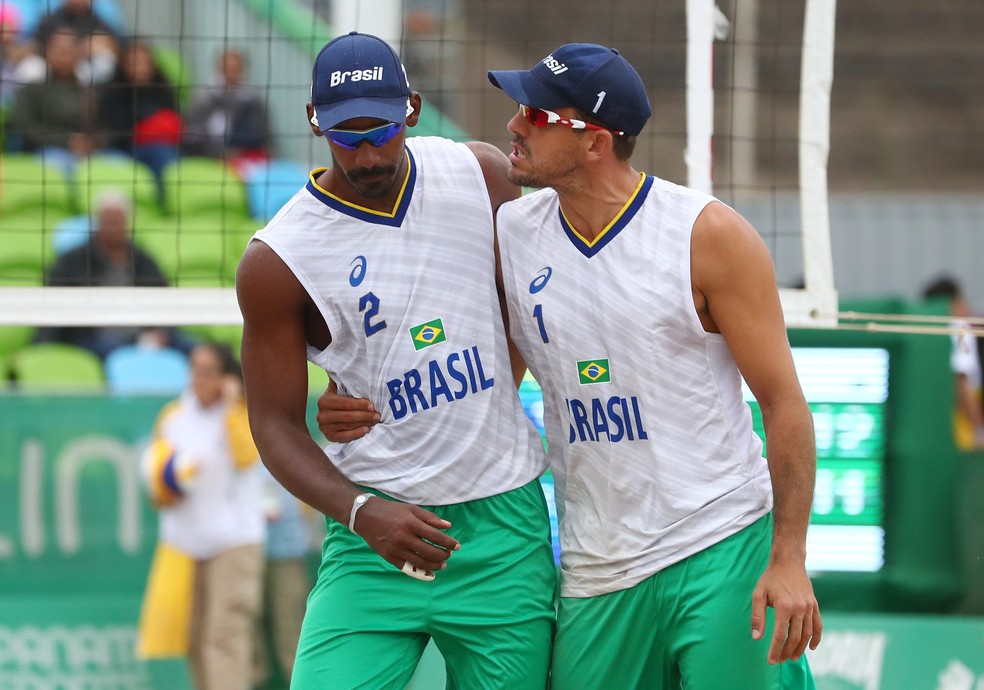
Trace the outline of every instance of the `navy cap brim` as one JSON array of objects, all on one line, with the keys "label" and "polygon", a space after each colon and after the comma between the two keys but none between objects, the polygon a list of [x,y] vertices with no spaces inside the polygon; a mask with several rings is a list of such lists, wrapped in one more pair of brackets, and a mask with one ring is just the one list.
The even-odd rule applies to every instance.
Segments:
[{"label": "navy cap brim", "polygon": [[551,109],[572,106],[567,100],[548,87],[536,76],[530,70],[490,70],[487,74],[488,78],[492,85],[502,90],[512,99],[518,103],[536,108]]},{"label": "navy cap brim", "polygon": [[372,118],[399,123],[405,122],[409,108],[409,98],[401,96],[396,98],[377,98],[369,97],[353,98],[330,104],[314,106],[319,128],[323,131],[334,127],[347,120],[357,118]]}]

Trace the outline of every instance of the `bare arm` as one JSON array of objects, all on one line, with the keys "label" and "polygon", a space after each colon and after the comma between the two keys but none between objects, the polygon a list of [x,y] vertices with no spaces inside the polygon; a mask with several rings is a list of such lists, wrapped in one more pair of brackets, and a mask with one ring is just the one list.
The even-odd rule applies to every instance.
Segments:
[{"label": "bare arm", "polygon": [[[519,198],[522,190],[508,179],[509,160],[502,152],[489,143],[474,141],[466,144],[476,156],[483,171],[493,210],[493,218],[497,216],[498,209],[502,204]],[[525,362],[512,341],[509,328],[509,317],[504,290],[497,238],[495,242],[496,283],[504,326],[508,344],[514,383],[518,387],[527,369]]]},{"label": "bare arm", "polygon": [[[237,293],[244,320],[242,359],[250,426],[262,459],[275,478],[296,497],[346,526],[353,503],[362,490],[342,475],[310,436],[305,419],[307,391],[307,369],[305,353],[305,310],[309,304],[307,295],[290,271],[269,247],[261,242],[252,242],[245,252],[237,273]],[[451,524],[424,509],[378,498],[368,501],[358,514],[357,531],[376,552],[399,569],[407,561],[419,569],[434,571],[442,569],[451,551],[458,548],[458,542],[442,532]]]},{"label": "bare arm", "polygon": [[801,656],[808,643],[812,649],[819,643],[822,630],[819,608],[805,568],[806,534],[811,511],[816,467],[815,439],[811,413],[799,385],[792,359],[771,260],[766,247],[754,229],[734,211],[715,202],[704,210],[694,227],[692,242],[692,275],[695,305],[707,331],[722,333],[744,379],[761,407],[768,451],[768,461],[774,496],[774,532],[769,564],[753,595],[752,635],[757,639],[764,631],[766,606],[774,607],[776,615],[775,633],[768,654],[770,664]]},{"label": "bare arm", "polygon": [[521,189],[510,181],[506,175],[510,165],[508,158],[500,150],[488,143],[479,141],[472,141],[465,144],[476,157],[483,172],[492,207],[493,218],[502,204],[519,198],[521,194]]},{"label": "bare arm", "polygon": [[247,247],[237,273],[237,294],[244,321],[242,361],[250,426],[262,458],[276,479],[297,497],[332,518],[347,524],[349,505],[361,490],[343,478],[331,464],[308,432],[305,420],[307,381],[304,327],[304,306],[307,298],[302,288],[287,268],[268,246],[254,241]]}]

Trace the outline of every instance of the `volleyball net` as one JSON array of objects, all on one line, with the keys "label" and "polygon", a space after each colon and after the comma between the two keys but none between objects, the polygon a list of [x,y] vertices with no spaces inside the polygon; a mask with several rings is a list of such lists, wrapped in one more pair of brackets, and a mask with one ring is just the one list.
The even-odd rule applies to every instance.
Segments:
[{"label": "volleyball net", "polygon": [[[190,117],[203,95],[218,88],[220,55],[232,50],[244,57],[244,83],[266,106],[270,135],[269,151],[241,165],[219,152],[210,160],[201,150],[182,149],[155,179],[143,162],[106,148],[74,161],[68,170],[19,140],[9,102],[5,130],[6,149],[0,176],[0,325],[240,325],[233,286],[235,266],[247,240],[304,181],[308,170],[330,163],[327,147],[311,135],[304,116],[313,57],[326,41],[349,30],[369,31],[391,41],[404,58],[412,86],[425,96],[421,122],[410,134],[439,134],[460,140],[484,139],[506,150],[509,138],[505,126],[515,106],[487,83],[485,70],[529,67],[562,42],[585,40],[617,47],[637,68],[648,87],[655,114],[639,138],[634,167],[714,194],[746,216],[761,233],[773,256],[788,327],[829,327],[837,324],[837,298],[831,262],[826,176],[836,0],[751,0],[626,3],[601,7],[579,4],[421,0],[358,2],[350,0],[219,0],[215,2],[96,0],[95,7],[121,34],[119,61],[126,59],[128,41],[145,43],[172,89],[180,117]],[[157,260],[171,287],[45,287],[45,275],[59,255],[89,238],[98,201],[108,189],[121,191],[131,201],[133,241]],[[40,4],[33,0],[0,0],[7,4]],[[224,131],[231,150],[236,132]],[[230,126],[216,120],[209,127]]]}]

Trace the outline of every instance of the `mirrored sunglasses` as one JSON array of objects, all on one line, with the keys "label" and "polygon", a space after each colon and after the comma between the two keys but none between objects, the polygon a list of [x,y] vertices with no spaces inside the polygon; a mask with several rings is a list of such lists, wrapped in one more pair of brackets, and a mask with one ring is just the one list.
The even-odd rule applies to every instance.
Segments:
[{"label": "mirrored sunglasses", "polygon": [[623,135],[624,132],[610,129],[605,127],[585,122],[581,120],[564,117],[552,111],[519,104],[519,109],[521,113],[528,122],[534,126],[539,127],[545,127],[551,124],[557,124],[569,127],[573,129],[581,129],[609,131],[616,135]]},{"label": "mirrored sunglasses", "polygon": [[367,141],[375,147],[382,146],[391,140],[403,130],[405,123],[389,123],[362,131],[339,129],[329,129],[325,133],[334,144],[349,150],[356,150],[363,141]]}]

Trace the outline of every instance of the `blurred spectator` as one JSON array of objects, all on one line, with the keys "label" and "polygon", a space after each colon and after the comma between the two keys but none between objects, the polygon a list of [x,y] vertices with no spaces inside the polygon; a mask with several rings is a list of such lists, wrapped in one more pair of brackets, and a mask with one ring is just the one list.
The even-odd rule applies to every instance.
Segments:
[{"label": "blurred spectator", "polygon": [[[62,287],[97,287],[119,286],[164,287],[168,282],[152,257],[131,242],[129,222],[131,210],[128,198],[121,192],[107,191],[98,199],[93,233],[88,242],[61,255],[50,268],[46,280],[46,285]],[[104,359],[109,352],[117,347],[138,342],[149,345],[168,345],[187,352],[191,346],[176,330],[150,327],[107,326],[103,327],[45,327],[38,329],[34,342],[63,342],[87,348]]]},{"label": "blurred spectator", "polygon": [[[957,447],[965,451],[984,450],[984,407],[981,393],[982,379],[981,362],[979,358],[977,337],[968,332],[956,332],[951,336],[952,342],[950,365],[955,377],[955,391],[954,436]],[[953,318],[950,327],[957,329],[969,327],[966,319],[972,315],[959,282],[949,276],[943,276],[934,281],[923,290],[924,299],[946,299],[949,313]]]},{"label": "blurred spectator", "polygon": [[23,150],[39,152],[54,159],[70,172],[77,158],[86,156],[95,148],[91,128],[91,92],[78,82],[76,68],[81,56],[81,43],[78,35],[69,31],[58,31],[50,35],[45,53],[47,76],[43,82],[23,84],[16,92],[9,121],[10,132]]},{"label": "blurred spectator", "polygon": [[[43,80],[45,73],[42,59],[33,54],[31,43],[23,40],[21,32],[22,24],[22,17],[16,5],[0,1],[0,110],[10,106],[17,87],[22,82]],[[26,66],[25,59],[32,56],[41,62],[42,69],[38,71],[36,65],[33,77],[28,78],[24,70]]]},{"label": "blurred spectator", "polygon": [[83,50],[85,56],[79,62],[76,69],[77,77],[82,84],[89,86],[104,84],[114,78],[118,61],[119,47],[117,39],[113,35],[102,33],[96,33],[82,40],[87,44],[87,50]]},{"label": "blurred spectator", "polygon": [[92,6],[92,0],[63,0],[61,7],[53,10],[41,18],[35,31],[35,38],[42,53],[51,35],[60,31],[69,31],[83,38],[87,47],[87,39],[94,34],[105,34],[111,36],[116,36],[113,28],[95,13]]},{"label": "blurred spectator", "polygon": [[307,599],[312,586],[309,557],[312,551],[312,516],[315,512],[296,498],[266,471],[267,517],[266,565],[264,577],[263,604],[254,652],[254,686],[260,688],[269,686],[275,677],[271,656],[271,651],[283,681],[289,686]]},{"label": "blurred spectator", "polygon": [[138,638],[138,653],[146,659],[187,653],[195,687],[199,690],[246,690],[250,687],[253,635],[261,600],[265,522],[262,494],[263,471],[248,423],[240,369],[228,346],[205,342],[192,349],[190,385],[179,399],[167,405],[158,416],[151,447],[144,457],[143,471],[153,503],[159,509],[158,544],[147,585]]},{"label": "blurred spectator", "polygon": [[266,102],[259,93],[244,83],[247,59],[241,51],[227,48],[219,57],[216,64],[215,82],[210,86],[202,87],[194,96],[192,104],[185,118],[183,149],[190,154],[225,159],[238,170],[245,164],[264,161],[273,154]]},{"label": "blurred spectator", "polygon": [[123,48],[114,78],[103,87],[99,107],[98,124],[107,137],[107,146],[111,149],[130,155],[150,168],[159,179],[163,168],[177,158],[181,124],[173,88],[155,61],[149,46],[144,41],[132,40]]}]

